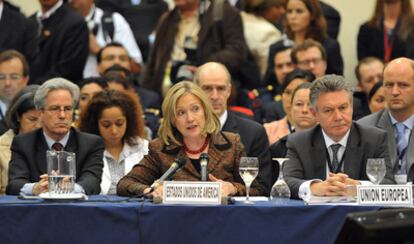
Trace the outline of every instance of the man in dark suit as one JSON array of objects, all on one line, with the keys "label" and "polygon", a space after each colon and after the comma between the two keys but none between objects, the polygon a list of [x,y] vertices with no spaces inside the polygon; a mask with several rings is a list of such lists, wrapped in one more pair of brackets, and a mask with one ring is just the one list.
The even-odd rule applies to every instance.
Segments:
[{"label": "man in dark suit", "polygon": [[[390,62],[384,70],[384,90],[386,105],[386,109],[380,111],[362,118],[359,122],[366,125],[375,126],[386,131],[387,133],[388,150],[390,155],[393,171],[395,178],[398,183],[414,182],[414,133],[412,133],[414,125],[414,61],[406,58],[399,58]],[[400,126],[403,131],[398,131]]]},{"label": "man in dark suit", "polygon": [[20,193],[31,195],[36,195],[48,191],[48,180],[46,158],[46,151],[51,149],[58,150],[63,150],[76,153],[76,177],[75,192],[79,193],[94,194],[99,194],[103,163],[103,158],[104,144],[102,139],[97,136],[76,131],[71,127],[73,115],[73,110],[79,99],[79,88],[74,84],[69,81],[62,78],[56,78],[47,81],[37,89],[34,100],[36,108],[41,109],[41,114],[42,128],[29,133],[16,136],[13,141],[11,148],[12,152],[9,169],[9,181],[6,189],[6,193],[16,195]]},{"label": "man in dark suit", "polygon": [[391,171],[391,165],[386,142],[386,133],[374,127],[368,127],[352,122],[352,89],[348,87],[343,77],[334,75],[326,75],[314,81],[311,87],[310,98],[312,111],[315,115],[319,125],[309,130],[295,133],[288,137],[287,146],[288,150],[287,155],[289,159],[285,164],[283,171],[285,179],[292,193],[292,197],[306,199],[312,195],[323,196],[341,196],[349,194],[349,186],[361,184],[369,184],[365,170],[367,158],[384,158],[386,166],[386,174],[383,183],[395,183]]},{"label": "man in dark suit", "polygon": [[272,167],[269,150],[269,143],[263,126],[253,121],[240,117],[234,113],[227,110],[227,99],[229,98],[231,90],[231,77],[229,72],[225,66],[219,63],[214,62],[210,62],[204,64],[197,69],[194,80],[206,93],[212,104],[214,112],[219,118],[222,128],[222,130],[239,134],[246,151],[247,156],[252,157],[257,157],[259,160],[259,173],[256,179],[266,193],[268,194],[274,179],[275,179],[279,172],[278,166],[275,162],[274,167]]},{"label": "man in dark suit", "polygon": [[10,3],[0,0],[0,9],[3,8],[0,12],[0,51],[8,49],[13,49],[18,51],[25,55],[26,58],[30,64],[33,62],[38,52],[37,34],[37,30],[34,22],[28,19],[16,9]]},{"label": "man in dark suit", "polygon": [[38,0],[41,6],[41,10],[29,18],[37,23],[36,29],[39,34],[39,46],[40,52],[33,65],[31,66],[32,72],[30,83],[41,84],[50,78],[59,77],[63,77],[75,82],[82,80],[82,74],[89,52],[89,32],[86,23],[82,17],[61,0]]}]

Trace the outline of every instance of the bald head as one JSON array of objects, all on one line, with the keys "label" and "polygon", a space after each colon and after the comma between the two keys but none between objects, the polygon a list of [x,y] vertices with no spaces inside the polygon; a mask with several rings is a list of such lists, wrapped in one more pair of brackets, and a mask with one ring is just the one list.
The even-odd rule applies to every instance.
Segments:
[{"label": "bald head", "polygon": [[231,77],[229,72],[226,67],[222,64],[214,62],[208,62],[199,67],[196,73],[194,78],[194,82],[200,86],[204,90],[208,96],[212,104],[215,114],[220,117],[224,112],[227,108],[227,101],[230,95],[231,91]]},{"label": "bald head", "polygon": [[407,119],[414,114],[414,96],[411,94],[414,94],[414,61],[410,59],[406,58],[398,58],[388,63],[384,70],[384,82],[385,98],[387,106],[394,118],[401,122]]}]

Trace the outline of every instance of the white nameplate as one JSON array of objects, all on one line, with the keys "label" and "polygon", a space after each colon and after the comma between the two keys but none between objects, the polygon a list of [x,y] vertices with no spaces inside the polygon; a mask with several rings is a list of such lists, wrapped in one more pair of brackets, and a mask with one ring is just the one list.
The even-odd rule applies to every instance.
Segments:
[{"label": "white nameplate", "polygon": [[179,181],[165,181],[163,184],[163,203],[168,204],[198,204],[217,205],[221,205],[221,182],[201,182]]},{"label": "white nameplate", "polygon": [[405,206],[412,206],[413,204],[412,186],[410,185],[358,185],[357,188],[357,197],[359,205],[372,205]]}]

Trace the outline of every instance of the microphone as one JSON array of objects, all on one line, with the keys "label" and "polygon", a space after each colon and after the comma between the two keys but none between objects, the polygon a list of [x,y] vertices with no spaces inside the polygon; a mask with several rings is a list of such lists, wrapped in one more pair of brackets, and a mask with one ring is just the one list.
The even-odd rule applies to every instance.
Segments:
[{"label": "microphone", "polygon": [[179,169],[183,167],[186,163],[186,159],[184,158],[177,158],[171,165],[169,169],[157,180],[151,185],[151,193],[155,188],[156,186],[160,184],[160,182],[167,180],[170,180]]},{"label": "microphone", "polygon": [[208,177],[207,167],[209,159],[207,153],[202,153],[200,156],[201,175],[201,181],[207,181]]}]

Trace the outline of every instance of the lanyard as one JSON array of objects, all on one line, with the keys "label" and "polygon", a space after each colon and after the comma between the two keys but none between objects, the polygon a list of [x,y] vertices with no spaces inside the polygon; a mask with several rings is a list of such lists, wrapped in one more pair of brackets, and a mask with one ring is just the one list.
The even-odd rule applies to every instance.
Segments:
[{"label": "lanyard", "polygon": [[393,44],[395,37],[395,29],[393,30],[391,35],[388,34],[390,29],[387,29],[384,25],[384,60],[386,63],[390,61],[392,49],[393,49]]},{"label": "lanyard", "polygon": [[331,158],[329,154],[327,147],[326,149],[326,154],[328,165],[330,172],[334,173],[338,173],[341,172],[342,164],[343,166],[344,160],[345,152],[344,152],[337,168],[334,172],[333,167],[330,157]]}]

